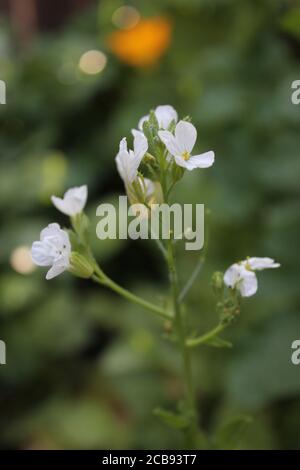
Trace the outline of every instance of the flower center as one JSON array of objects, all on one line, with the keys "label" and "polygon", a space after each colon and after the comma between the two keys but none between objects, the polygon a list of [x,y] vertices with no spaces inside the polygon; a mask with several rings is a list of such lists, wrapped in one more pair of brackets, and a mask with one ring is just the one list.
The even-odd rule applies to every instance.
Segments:
[{"label": "flower center", "polygon": [[190,158],[190,153],[188,151],[184,151],[182,154],[183,159],[186,161]]}]

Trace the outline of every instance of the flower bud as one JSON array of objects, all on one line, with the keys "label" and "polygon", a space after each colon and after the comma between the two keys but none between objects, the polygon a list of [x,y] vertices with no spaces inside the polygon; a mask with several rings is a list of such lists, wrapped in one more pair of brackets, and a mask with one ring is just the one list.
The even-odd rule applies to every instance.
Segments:
[{"label": "flower bud", "polygon": [[84,256],[77,252],[72,252],[70,258],[70,265],[68,270],[74,275],[81,278],[85,278],[86,279],[91,277],[94,271],[94,267],[93,266]]},{"label": "flower bud", "polygon": [[214,272],[212,276],[211,283],[214,293],[219,296],[222,295],[224,286],[223,276],[224,278],[224,276],[222,272]]}]

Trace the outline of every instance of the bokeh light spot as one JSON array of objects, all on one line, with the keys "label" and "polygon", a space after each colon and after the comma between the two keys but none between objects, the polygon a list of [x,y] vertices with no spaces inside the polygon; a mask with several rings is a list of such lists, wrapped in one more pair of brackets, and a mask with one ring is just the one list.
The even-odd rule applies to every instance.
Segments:
[{"label": "bokeh light spot", "polygon": [[140,19],[140,15],[139,13],[134,7],[130,6],[123,6],[115,10],[115,11],[112,16],[112,21],[115,26],[121,29],[129,30],[130,29],[137,25]]},{"label": "bokeh light spot", "polygon": [[82,55],[79,62],[79,67],[81,71],[87,74],[92,75],[102,72],[105,67],[107,63],[107,59],[106,55],[102,52],[97,50],[89,50]]},{"label": "bokeh light spot", "polygon": [[35,266],[32,260],[30,252],[30,248],[26,246],[19,246],[12,251],[10,258],[10,263],[12,268],[17,272],[21,274],[28,274],[34,271],[36,267]]}]

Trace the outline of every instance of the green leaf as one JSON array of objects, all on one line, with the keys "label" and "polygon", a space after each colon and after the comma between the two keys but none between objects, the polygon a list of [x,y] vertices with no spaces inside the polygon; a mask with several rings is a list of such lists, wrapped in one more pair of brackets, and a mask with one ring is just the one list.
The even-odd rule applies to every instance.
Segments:
[{"label": "green leaf", "polygon": [[237,448],[242,437],[245,431],[248,426],[252,421],[252,417],[245,415],[238,415],[221,424],[219,428],[217,429],[215,437],[215,441],[217,448],[225,449],[225,450]]},{"label": "green leaf", "polygon": [[169,411],[161,408],[156,408],[153,412],[155,416],[160,417],[161,421],[168,425],[170,427],[177,429],[184,429],[188,427],[189,423],[186,417],[183,416]]}]

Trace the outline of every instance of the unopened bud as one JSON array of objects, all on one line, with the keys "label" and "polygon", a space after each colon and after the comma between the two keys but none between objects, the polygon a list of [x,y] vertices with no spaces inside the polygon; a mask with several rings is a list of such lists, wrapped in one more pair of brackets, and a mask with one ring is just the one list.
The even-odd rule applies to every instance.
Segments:
[{"label": "unopened bud", "polygon": [[212,276],[211,283],[213,289],[215,294],[219,296],[223,293],[224,283],[223,279],[224,275],[222,272],[214,272]]},{"label": "unopened bud", "polygon": [[86,279],[91,277],[94,271],[94,267],[93,266],[84,256],[77,252],[72,252],[70,258],[70,264],[69,271],[74,275],[81,278],[85,278]]}]

